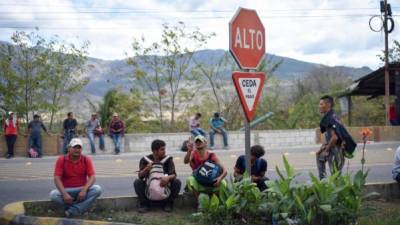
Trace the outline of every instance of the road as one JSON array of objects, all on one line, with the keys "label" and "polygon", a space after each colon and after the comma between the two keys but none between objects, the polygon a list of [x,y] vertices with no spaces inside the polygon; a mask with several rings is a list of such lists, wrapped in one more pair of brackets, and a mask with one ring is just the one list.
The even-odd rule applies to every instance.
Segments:
[{"label": "road", "polygon": [[[28,200],[48,200],[50,190],[54,188],[53,179],[53,170],[56,157],[46,157],[39,159],[19,158],[9,159],[0,159],[0,208],[9,202]],[[129,153],[131,154],[113,155],[99,155],[91,156],[94,162],[96,170],[97,183],[103,187],[103,192],[102,197],[128,196],[135,195],[132,184],[138,169],[138,162],[144,153]],[[264,157],[268,162],[268,167],[267,176],[271,179],[276,179],[277,175],[274,167],[277,166],[283,170],[282,161],[282,155],[286,155],[289,161],[301,175],[297,178],[299,182],[308,182],[308,172],[316,173],[315,164],[315,152],[318,148],[318,145],[281,149],[267,149]],[[368,178],[368,182],[388,182],[392,181],[391,174],[391,169],[395,151],[400,142],[386,142],[384,143],[369,143],[366,147],[366,168],[370,170]],[[236,158],[241,154],[243,154],[243,150],[233,149],[228,150],[214,150],[231,175]],[[178,177],[183,181],[191,172],[189,166],[183,163],[184,152],[168,152],[168,154],[174,156]],[[356,155],[353,159],[349,160],[349,164],[345,164],[344,171],[353,172],[361,168],[360,159],[362,146],[359,144]]]}]

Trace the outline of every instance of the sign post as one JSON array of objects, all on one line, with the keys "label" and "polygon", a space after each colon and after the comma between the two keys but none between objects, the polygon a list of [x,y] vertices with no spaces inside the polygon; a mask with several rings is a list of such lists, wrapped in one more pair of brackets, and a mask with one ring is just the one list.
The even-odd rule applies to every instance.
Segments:
[{"label": "sign post", "polygon": [[251,144],[250,123],[253,119],[257,103],[260,97],[264,82],[265,77],[264,73],[257,73],[253,72],[261,63],[265,54],[265,30],[263,25],[255,10],[239,8],[229,23],[229,46],[230,52],[241,69],[247,72],[233,72],[232,78],[241,103],[246,116],[245,123],[245,140],[246,170],[249,176],[251,176],[250,148]]}]

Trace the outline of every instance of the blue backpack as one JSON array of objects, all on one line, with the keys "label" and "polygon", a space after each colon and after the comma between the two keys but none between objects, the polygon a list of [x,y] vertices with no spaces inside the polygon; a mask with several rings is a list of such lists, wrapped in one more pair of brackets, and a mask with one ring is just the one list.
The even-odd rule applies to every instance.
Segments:
[{"label": "blue backpack", "polygon": [[201,184],[202,185],[212,187],[215,182],[216,178],[220,176],[222,172],[222,168],[214,162],[211,159],[214,153],[210,153],[208,159],[192,173],[197,182]]}]

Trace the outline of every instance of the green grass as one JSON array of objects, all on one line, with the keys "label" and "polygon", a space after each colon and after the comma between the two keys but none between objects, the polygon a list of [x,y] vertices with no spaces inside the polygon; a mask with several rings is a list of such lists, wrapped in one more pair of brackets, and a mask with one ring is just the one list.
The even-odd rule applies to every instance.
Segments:
[{"label": "green grass", "polygon": [[[198,224],[191,215],[195,210],[191,208],[180,209],[176,209],[171,213],[167,213],[159,208],[156,208],[149,212],[144,214],[139,213],[134,209],[123,211],[116,211],[112,210],[104,211],[88,212],[78,217],[79,219],[107,221],[112,222],[120,222],[140,224],[151,225],[194,225]],[[374,209],[370,214],[360,218],[358,225],[400,225],[400,200],[391,201],[377,200],[366,202],[367,206]],[[63,212],[37,207],[33,205],[26,205],[26,211],[27,215],[34,216],[63,217]]]},{"label": "green grass", "polygon": [[369,201],[368,200],[367,205],[372,208],[375,209],[372,213],[359,219],[359,225],[400,225],[400,200],[390,201],[377,200],[375,201]]}]

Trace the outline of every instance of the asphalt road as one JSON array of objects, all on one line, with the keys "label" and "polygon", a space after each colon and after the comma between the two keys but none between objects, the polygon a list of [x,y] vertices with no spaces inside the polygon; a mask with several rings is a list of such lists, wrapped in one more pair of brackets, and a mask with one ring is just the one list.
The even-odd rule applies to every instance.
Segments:
[{"label": "asphalt road", "polygon": [[[45,200],[49,199],[48,194],[54,187],[52,174],[56,157],[45,157],[40,159],[19,158],[9,159],[0,159],[0,208],[9,202],[32,200]],[[138,169],[138,163],[143,154],[148,153],[130,153],[132,154],[112,155],[99,155],[91,156],[94,162],[96,170],[97,183],[103,187],[103,192],[102,197],[126,196],[135,195],[132,184]],[[267,149],[267,153],[264,157],[268,162],[268,167],[267,176],[271,179],[276,179],[277,175],[275,169],[275,165],[282,169],[282,154],[286,155],[289,161],[300,175],[296,178],[300,182],[306,182],[310,180],[308,176],[309,171],[316,174],[315,163],[315,152],[318,148],[317,144],[314,146],[304,146],[295,148],[279,149]],[[369,169],[368,182],[388,182],[392,181],[391,174],[391,169],[395,151],[400,142],[387,142],[383,143],[369,143],[366,147],[366,169]],[[215,150],[218,156],[228,170],[229,174],[233,171],[233,167],[238,156],[243,153],[243,150],[233,149],[228,150]],[[168,152],[168,154],[173,155],[176,166],[178,177],[184,182],[185,178],[191,173],[189,166],[183,164],[184,152]],[[345,165],[344,171],[354,172],[361,168],[360,159],[362,146],[359,145],[356,156]]]}]

